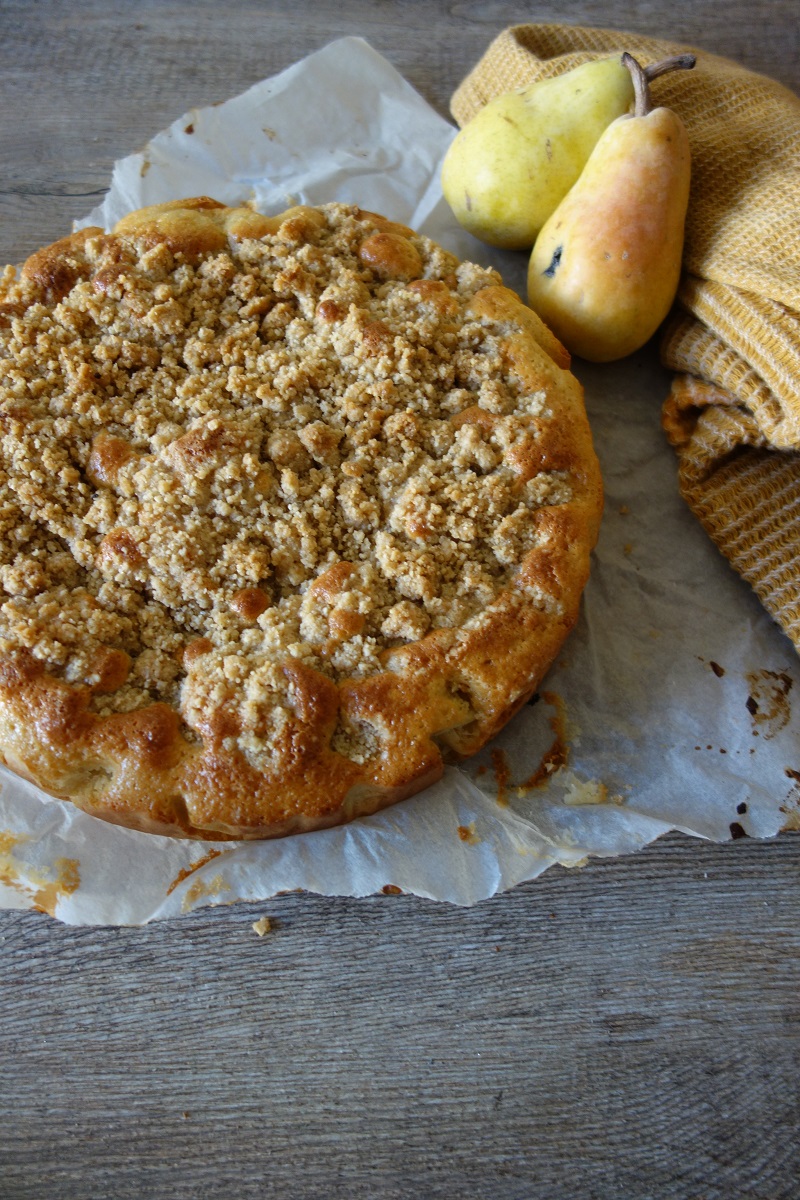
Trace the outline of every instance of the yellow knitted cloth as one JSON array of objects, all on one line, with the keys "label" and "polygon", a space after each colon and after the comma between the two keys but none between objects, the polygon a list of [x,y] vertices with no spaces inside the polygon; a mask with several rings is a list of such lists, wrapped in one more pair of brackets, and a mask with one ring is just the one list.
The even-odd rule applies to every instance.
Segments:
[{"label": "yellow knitted cloth", "polygon": [[[692,149],[693,173],[679,299],[663,333],[663,363],[677,373],[663,410],[663,426],[679,457],[679,490],[713,539],[800,651],[800,100],[783,86],[720,57],[696,50],[696,69],[665,76],[653,84],[653,102],[675,109],[685,121]],[[562,73],[586,61],[627,50],[645,65],[692,47],[615,31],[553,25],[520,25],[500,33],[452,97],[451,111],[461,126],[496,94]]]}]

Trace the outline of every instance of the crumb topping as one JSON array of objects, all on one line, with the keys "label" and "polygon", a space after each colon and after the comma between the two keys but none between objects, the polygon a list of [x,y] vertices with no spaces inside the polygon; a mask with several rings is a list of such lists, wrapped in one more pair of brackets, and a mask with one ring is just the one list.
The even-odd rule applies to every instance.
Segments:
[{"label": "crumb topping", "polygon": [[131,711],[160,698],[177,707],[188,729],[203,729],[204,714],[236,702],[242,747],[256,758],[288,722],[292,699],[284,661],[297,658],[336,681],[378,672],[386,650],[480,618],[532,543],[536,509],[569,501],[572,492],[565,469],[522,470],[548,409],[544,392],[526,390],[503,351],[507,330],[469,310],[475,292],[500,282],[495,273],[458,261],[430,241],[351,207],[297,210],[272,235],[228,238],[225,246],[191,255],[135,229],[125,236],[93,232],[70,250],[56,281],[6,269],[0,294],[0,653],[26,646],[55,676],[91,687],[97,713]]}]

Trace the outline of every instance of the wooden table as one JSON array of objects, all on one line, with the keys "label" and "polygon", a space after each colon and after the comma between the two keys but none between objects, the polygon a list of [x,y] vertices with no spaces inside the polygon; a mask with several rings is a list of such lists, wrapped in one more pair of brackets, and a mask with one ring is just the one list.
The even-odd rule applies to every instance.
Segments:
[{"label": "wooden table", "polygon": [[[800,1198],[800,963],[800,884],[797,834],[770,841],[711,845],[672,835],[636,855],[548,875],[467,911],[396,895],[353,901],[290,894],[261,905],[213,909],[142,929],[68,928],[34,913],[0,913],[0,1066],[0,1198],[14,1198],[285,1197],[291,1200],[576,1197],[702,1197],[707,1200]],[[2,120],[0,255],[13,262],[61,234],[103,194],[112,164],[188,108],[227,98],[343,34],[363,34],[444,115],[453,88],[501,27],[525,19],[603,25],[674,37],[735,59],[800,91],[796,0],[676,0],[664,9],[627,0],[532,7],[491,0],[438,4],[416,0],[323,0],[317,3],[179,0],[0,0],[0,89]],[[266,913],[274,931],[259,939],[251,925]]]}]

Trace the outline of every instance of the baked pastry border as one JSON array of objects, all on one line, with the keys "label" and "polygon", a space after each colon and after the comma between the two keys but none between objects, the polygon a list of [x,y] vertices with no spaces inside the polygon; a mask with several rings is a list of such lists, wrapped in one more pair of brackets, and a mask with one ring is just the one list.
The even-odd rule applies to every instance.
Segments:
[{"label": "baked pastry border", "polygon": [[[528,460],[517,463],[522,480],[543,471],[561,471],[571,480],[572,500],[536,510],[534,544],[491,604],[463,627],[436,629],[417,641],[384,651],[384,669],[365,678],[336,682],[301,661],[287,658],[282,667],[293,700],[294,718],[274,771],[256,771],[235,743],[236,716],[223,708],[206,716],[198,742],[185,736],[179,711],[160,701],[129,712],[101,715],[90,710],[93,687],[57,679],[26,649],[0,656],[0,758],[8,767],[58,798],[71,801],[89,813],[142,831],[216,840],[273,837],[322,828],[374,812],[418,792],[440,777],[445,761],[475,754],[534,693],[576,620],[602,511],[602,484],[579,386],[568,370],[569,357],[551,333],[512,292],[498,284],[475,293],[470,315],[506,326],[505,358],[524,389],[559,392],[559,421]],[[201,198],[138,212],[122,220],[112,236],[148,239],[195,257],[221,249],[230,238],[259,237],[275,231],[299,209],[270,218]],[[23,277],[36,283],[47,303],[53,304],[76,283],[73,255],[97,230],[83,230],[37,253],[23,266]],[[330,744],[336,728],[369,729],[377,750],[362,763],[338,753]],[[379,235],[412,232],[373,214],[365,214]]]}]

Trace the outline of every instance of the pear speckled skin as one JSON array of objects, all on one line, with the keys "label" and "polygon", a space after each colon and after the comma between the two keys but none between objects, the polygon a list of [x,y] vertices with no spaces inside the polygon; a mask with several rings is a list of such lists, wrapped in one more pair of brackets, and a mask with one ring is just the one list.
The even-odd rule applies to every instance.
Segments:
[{"label": "pear speckled skin", "polygon": [[442,164],[442,189],[459,223],[480,240],[505,249],[531,249],[541,227],[578,178],[594,146],[604,129],[633,104],[634,92],[630,75],[619,56],[586,63],[560,76],[535,83],[524,89],[503,94],[488,103],[456,136]]},{"label": "pear speckled skin", "polygon": [[690,183],[690,149],[685,127],[675,112],[659,107],[643,116],[623,116],[612,123],[600,138],[580,178],[543,227],[532,252],[528,274],[528,302],[574,355],[596,362],[613,361],[633,353],[653,335],[671,308],[679,281]]}]

